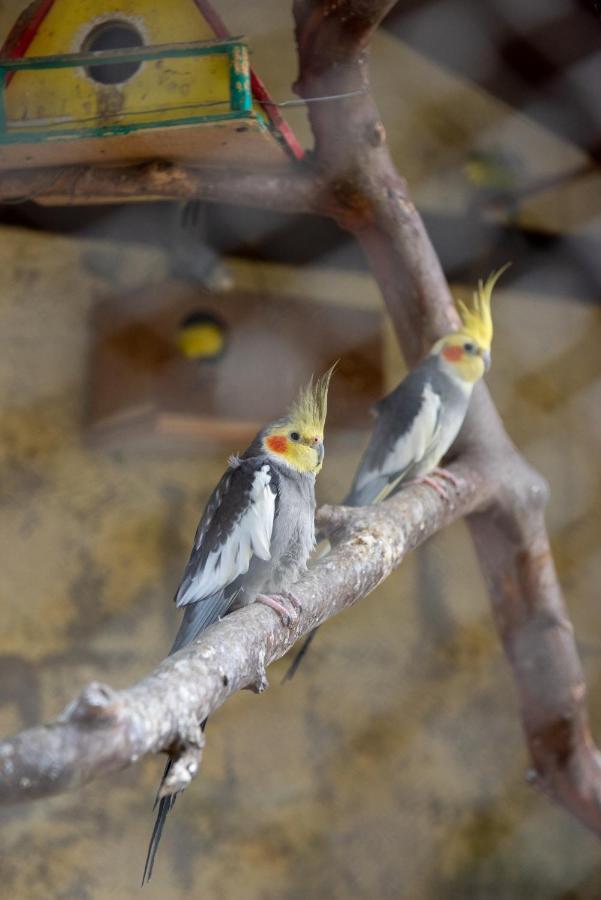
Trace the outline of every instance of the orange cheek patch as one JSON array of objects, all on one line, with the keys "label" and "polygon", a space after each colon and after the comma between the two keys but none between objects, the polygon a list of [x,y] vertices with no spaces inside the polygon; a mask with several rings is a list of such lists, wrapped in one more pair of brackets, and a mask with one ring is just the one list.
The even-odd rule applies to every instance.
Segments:
[{"label": "orange cheek patch", "polygon": [[442,353],[445,359],[451,362],[457,362],[463,355],[463,348],[460,346],[451,346],[443,349]]},{"label": "orange cheek patch", "polygon": [[279,453],[285,453],[288,447],[288,443],[287,438],[283,435],[273,435],[267,438],[266,443],[269,448],[272,452]]}]

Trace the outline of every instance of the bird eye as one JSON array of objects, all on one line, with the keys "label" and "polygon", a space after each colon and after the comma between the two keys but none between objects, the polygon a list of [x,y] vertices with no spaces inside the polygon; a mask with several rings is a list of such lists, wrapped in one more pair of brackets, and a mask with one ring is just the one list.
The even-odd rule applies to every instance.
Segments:
[{"label": "bird eye", "polygon": [[474,344],[470,342],[466,342],[463,346],[464,351],[471,354],[476,352],[476,348]]},{"label": "bird eye", "polygon": [[298,432],[294,431],[289,434],[291,440],[296,441],[300,440],[300,435]]}]

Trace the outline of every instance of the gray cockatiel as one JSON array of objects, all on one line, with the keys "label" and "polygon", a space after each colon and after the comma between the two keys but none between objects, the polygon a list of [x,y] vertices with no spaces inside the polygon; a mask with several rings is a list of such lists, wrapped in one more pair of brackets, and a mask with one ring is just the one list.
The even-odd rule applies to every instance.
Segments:
[{"label": "gray cockatiel", "polygon": [[[264,428],[240,457],[231,457],[228,468],[211,496],[198,526],[191,555],[175,597],[176,605],[184,608],[184,616],[170,653],[174,653],[195,640],[201,632],[228,612],[233,607],[259,600],[275,610],[288,622],[291,613],[281,600],[287,598],[294,606],[297,602],[290,591],[303,572],[314,545],[315,479],[322,466],[324,452],[323,437],[327,406],[327,394],[332,368],[322,378],[303,389],[287,416]],[[150,879],[159,842],[167,815],[175,803],[175,794],[158,799],[158,810],[144,869],[143,883]],[[168,762],[163,779],[172,765]]]},{"label": "gray cockatiel", "polygon": [[[470,307],[463,303],[458,304],[462,320],[462,330],[446,335],[435,343],[426,357],[394,390],[376,405],[376,423],[368,446],[359,465],[350,492],[342,504],[350,506],[364,506],[379,502],[391,496],[410,481],[427,483],[446,499],[445,492],[431,474],[455,482],[451,473],[436,468],[453,443],[464,421],[474,386],[490,367],[490,350],[493,331],[490,304],[492,289],[507,266],[490,275],[485,283],[479,282]],[[287,672],[286,679],[293,676],[316,634],[315,628],[308,636]]]},{"label": "gray cockatiel", "polygon": [[422,480],[440,491],[440,487],[427,475],[436,473],[448,478],[449,474],[437,469],[438,464],[453,443],[465,418],[474,385],[490,366],[490,353],[464,334],[451,334],[436,343],[427,357],[388,395],[376,404],[376,423],[368,446],[357,471],[350,492],[342,504],[352,506],[363,506],[376,503],[392,495],[407,481]]}]

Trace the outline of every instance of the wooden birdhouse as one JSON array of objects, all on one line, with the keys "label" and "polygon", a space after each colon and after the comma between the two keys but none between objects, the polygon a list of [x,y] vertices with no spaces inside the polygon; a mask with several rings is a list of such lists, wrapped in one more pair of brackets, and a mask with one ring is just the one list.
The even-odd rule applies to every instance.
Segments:
[{"label": "wooden birdhouse", "polygon": [[215,165],[230,165],[239,161],[271,165],[302,156],[301,148],[250,65],[245,40],[230,36],[208,0],[35,0],[19,18],[0,52],[0,165],[2,169],[105,162],[135,162],[160,158]]},{"label": "wooden birdhouse", "polygon": [[281,415],[301,384],[339,360],[332,384],[328,416],[328,431],[370,427],[369,409],[383,392],[383,325],[380,310],[348,308],[330,302],[236,290],[220,293],[202,293],[187,284],[174,281],[98,303],[92,318],[92,369],[88,413],[88,434],[93,443],[118,450],[133,446],[170,447],[189,442],[223,442],[226,447],[247,442],[262,424]]}]

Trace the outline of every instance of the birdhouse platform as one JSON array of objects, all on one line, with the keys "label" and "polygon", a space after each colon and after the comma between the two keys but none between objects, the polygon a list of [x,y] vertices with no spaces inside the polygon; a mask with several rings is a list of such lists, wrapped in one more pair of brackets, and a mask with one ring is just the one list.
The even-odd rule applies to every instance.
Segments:
[{"label": "birdhouse platform", "polygon": [[[126,2],[98,0],[77,3],[66,0],[38,0],[19,18],[0,53],[0,169],[107,163],[131,163],[163,158],[201,165],[230,165],[238,163],[274,166],[301,157],[303,152],[250,65],[247,45],[242,37],[231,37],[208,3],[174,0],[168,17],[164,5],[142,0]],[[188,33],[194,40],[169,40]]]}]

